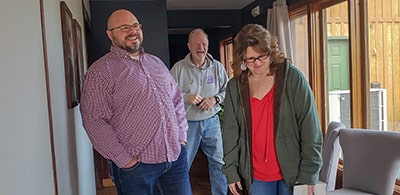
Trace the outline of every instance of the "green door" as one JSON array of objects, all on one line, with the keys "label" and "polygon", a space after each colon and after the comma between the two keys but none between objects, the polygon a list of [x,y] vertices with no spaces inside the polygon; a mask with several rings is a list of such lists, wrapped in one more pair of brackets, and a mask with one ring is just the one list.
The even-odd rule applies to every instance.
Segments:
[{"label": "green door", "polygon": [[350,90],[349,73],[349,50],[348,37],[328,37],[328,47],[327,52],[328,50],[328,86],[329,91],[340,90]]}]

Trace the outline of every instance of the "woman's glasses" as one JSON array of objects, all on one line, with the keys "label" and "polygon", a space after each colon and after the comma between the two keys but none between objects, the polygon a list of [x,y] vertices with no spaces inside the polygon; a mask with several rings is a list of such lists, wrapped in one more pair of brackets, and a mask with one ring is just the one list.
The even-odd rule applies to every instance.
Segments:
[{"label": "woman's glasses", "polygon": [[253,63],[257,60],[261,61],[260,62],[265,60],[268,59],[269,55],[268,54],[264,54],[257,57],[254,57],[246,58],[245,57],[244,62],[249,63]]}]

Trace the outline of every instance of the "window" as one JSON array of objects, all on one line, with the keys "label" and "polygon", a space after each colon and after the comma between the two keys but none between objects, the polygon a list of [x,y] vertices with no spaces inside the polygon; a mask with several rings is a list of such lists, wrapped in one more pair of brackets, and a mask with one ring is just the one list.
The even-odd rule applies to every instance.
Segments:
[{"label": "window", "polygon": [[[367,21],[366,32],[368,39],[368,49],[366,55],[368,63],[369,85],[371,93],[369,101],[370,117],[370,124],[371,128],[376,129],[400,132],[400,45],[400,26],[399,1],[369,0],[367,3],[366,13]],[[397,176],[400,178],[400,171]]]},{"label": "window", "polygon": [[[323,115],[325,125],[334,118],[338,118],[348,126],[400,132],[400,102],[399,98],[400,92],[400,3],[396,1],[375,0],[365,1],[324,0],[312,2],[308,6],[312,20],[311,26],[312,30],[309,34],[312,43],[311,47],[311,73],[316,80],[312,84],[314,90],[319,98],[321,110],[326,110],[326,104],[329,111]],[[342,91],[350,96],[349,106],[346,97],[340,96],[340,111],[336,113],[332,108],[332,98],[328,95],[335,91]],[[347,111],[347,114],[342,111],[343,105]],[[320,65],[324,64],[323,69]],[[324,85],[317,84],[324,83]]]},{"label": "window", "polygon": [[[307,28],[309,65],[309,80],[314,93],[317,106],[321,121],[322,128],[326,129],[329,121],[336,120],[343,122],[349,127],[360,128],[368,128],[400,132],[400,93],[400,1],[371,0],[367,1],[339,0],[330,0],[312,1],[300,0],[296,6],[291,5],[290,7],[302,7],[306,10],[308,21]],[[400,191],[400,180],[397,180],[396,192]],[[297,11],[289,8],[290,14]]]},{"label": "window", "polygon": [[232,78],[233,76],[233,71],[232,67],[233,61],[233,39],[234,38],[230,37],[221,41],[220,42],[220,56],[221,62],[224,66],[229,78]]},{"label": "window", "polygon": [[325,73],[325,88],[327,89],[328,103],[328,121],[337,121],[342,123],[347,127],[351,127],[351,121],[350,112],[351,106],[350,85],[349,50],[348,13],[347,6],[348,6],[347,2],[341,2],[343,3],[336,4],[323,9],[323,14],[324,44],[325,52],[324,50]]},{"label": "window", "polygon": [[370,91],[376,92],[376,95],[370,97],[370,110],[371,116],[370,127],[377,128],[384,130],[395,131],[400,132],[400,45],[400,29],[399,6],[399,2],[391,1],[391,5],[389,5],[383,0],[369,0],[367,7],[367,21],[368,49],[366,56],[368,59],[369,69],[369,81]]},{"label": "window", "polygon": [[300,70],[308,80],[309,76],[309,71],[308,54],[308,50],[303,48],[308,48],[307,25],[307,15],[303,14],[303,15],[292,19],[291,17],[290,22],[290,26],[292,35],[291,35],[293,42],[292,41],[293,47],[293,51],[297,51],[293,53],[293,61],[295,66],[300,69]]}]

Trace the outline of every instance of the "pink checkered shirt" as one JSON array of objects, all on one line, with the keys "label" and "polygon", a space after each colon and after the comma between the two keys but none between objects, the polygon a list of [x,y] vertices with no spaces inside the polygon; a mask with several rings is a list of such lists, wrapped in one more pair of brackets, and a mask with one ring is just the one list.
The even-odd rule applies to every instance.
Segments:
[{"label": "pink checkered shirt", "polygon": [[85,76],[80,103],[83,125],[95,149],[106,158],[111,160],[118,166],[123,168],[134,156],[142,163],[152,163],[171,162],[177,160],[181,149],[180,141],[186,141],[187,124],[182,96],[178,86],[165,65],[158,57],[145,53],[142,48],[139,60],[132,59],[127,52],[117,47],[111,46],[110,51],[98,60],[90,67]]}]

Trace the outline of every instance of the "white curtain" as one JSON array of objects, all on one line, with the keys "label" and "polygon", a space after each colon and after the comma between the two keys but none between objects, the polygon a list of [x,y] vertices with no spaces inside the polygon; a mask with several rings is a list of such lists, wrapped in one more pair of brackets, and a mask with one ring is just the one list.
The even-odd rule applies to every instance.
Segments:
[{"label": "white curtain", "polygon": [[293,62],[293,56],[291,40],[290,23],[289,19],[288,8],[286,4],[286,0],[277,0],[273,3],[273,7],[272,9],[268,9],[267,16],[267,25],[266,27],[269,32],[273,35],[277,36],[278,37],[279,47],[281,51],[285,53],[286,57],[291,59]]}]

